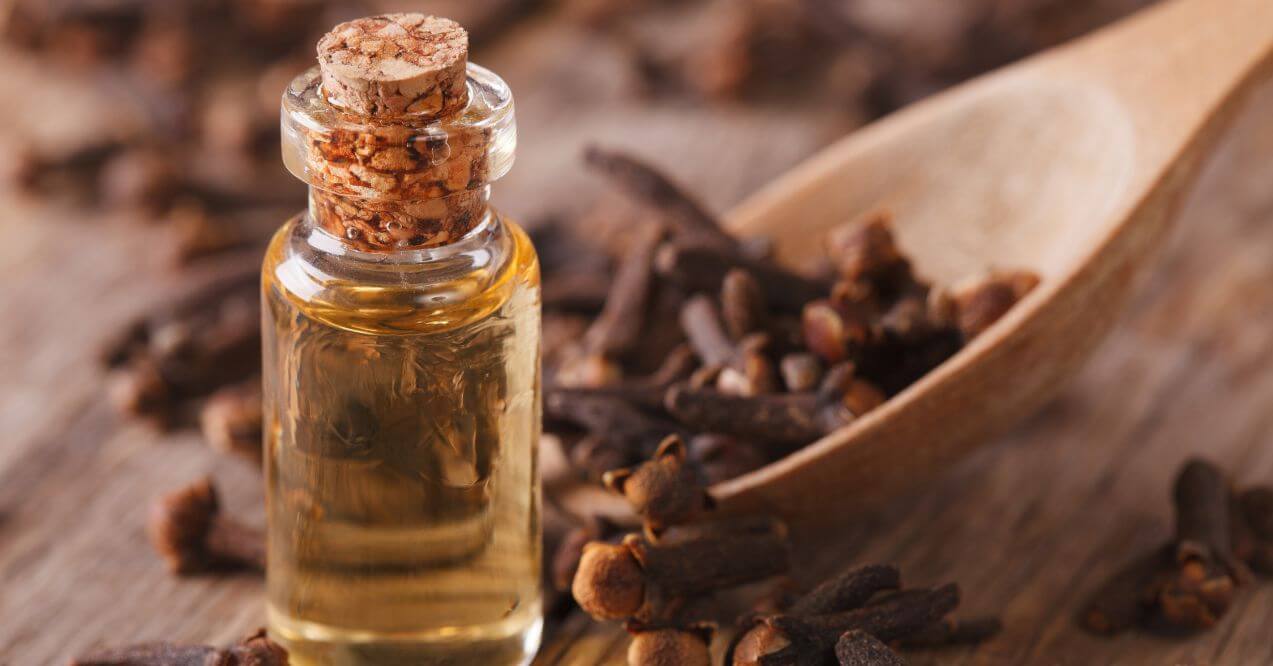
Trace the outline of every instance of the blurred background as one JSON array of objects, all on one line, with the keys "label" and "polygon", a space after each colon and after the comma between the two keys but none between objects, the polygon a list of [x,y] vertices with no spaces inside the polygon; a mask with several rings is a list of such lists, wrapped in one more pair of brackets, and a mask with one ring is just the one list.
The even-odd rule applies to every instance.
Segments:
[{"label": "blurred background", "polygon": [[[625,245],[632,207],[587,173],[579,156],[587,143],[628,150],[661,168],[721,213],[796,162],[863,123],[971,76],[1086,32],[1148,4],[1148,0],[431,0],[4,0],[0,12],[0,203],[0,220],[13,242],[0,249],[6,281],[22,286],[0,295],[0,309],[12,325],[0,329],[0,354],[11,383],[0,396],[0,417],[25,436],[40,429],[49,396],[65,392],[65,374],[102,366],[91,352],[103,336],[118,345],[103,352],[110,366],[127,361],[120,336],[165,295],[201,277],[253,264],[272,231],[304,205],[304,187],[285,172],[279,158],[278,109],[281,92],[293,76],[313,65],[316,38],[340,20],[385,11],[417,10],[452,17],[470,29],[474,60],[505,76],[516,94],[521,140],[517,169],[494,189],[496,204],[537,234],[544,263],[550,364],[555,341],[576,335],[599,305],[606,274]],[[168,388],[124,383],[113,391],[126,410],[172,422],[171,412],[255,371],[252,364],[176,395]]]},{"label": "blurred background", "polygon": [[[41,664],[95,642],[162,636],[203,642],[233,639],[260,614],[257,580],[205,581],[179,590],[149,558],[139,517],[153,494],[213,470],[226,489],[225,504],[245,515],[260,518],[259,474],[249,465],[215,454],[199,443],[225,433],[200,433],[200,413],[211,395],[253,380],[255,311],[232,307],[233,289],[213,289],[216,316],[197,325],[243,329],[249,358],[175,387],[141,375],[135,366],[135,331],[174,299],[256,266],[269,234],[304,205],[304,187],[283,171],[278,148],[278,102],[287,81],[313,63],[316,38],[339,20],[386,11],[420,11],[452,17],[470,29],[474,60],[504,76],[515,92],[520,133],[518,164],[494,189],[494,201],[536,235],[544,262],[547,344],[577,336],[600,305],[601,294],[574,277],[587,274],[600,286],[624,245],[624,220],[638,213],[587,171],[579,156],[589,143],[625,149],[662,168],[720,213],[798,161],[864,123],[967,78],[1097,28],[1151,3],[1143,0],[0,0],[0,264],[0,426],[0,586],[0,663]],[[1271,214],[1266,173],[1226,195],[1250,208],[1247,222],[1231,221],[1232,236]],[[1267,163],[1273,151],[1267,126],[1238,147],[1247,164]],[[1270,305],[1267,288],[1224,317]],[[1177,253],[1174,262],[1197,269],[1199,259]]]}]

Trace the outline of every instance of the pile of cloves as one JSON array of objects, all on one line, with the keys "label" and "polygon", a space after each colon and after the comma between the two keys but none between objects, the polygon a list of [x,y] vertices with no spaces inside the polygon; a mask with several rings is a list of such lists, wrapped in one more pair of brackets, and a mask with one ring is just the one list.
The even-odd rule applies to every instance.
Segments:
[{"label": "pile of cloves", "polygon": [[740,521],[719,521],[710,514],[713,504],[702,477],[687,456],[684,443],[674,435],[665,439],[651,459],[629,469],[612,470],[604,476],[608,488],[624,497],[643,522],[643,533],[623,534],[614,531],[608,538],[584,541],[568,539],[556,559],[561,570],[559,582],[570,582],[575,599],[583,609],[599,619],[626,619],[642,623],[665,622],[675,617],[688,599],[707,592],[765,579],[788,571],[789,547],[785,526],[766,517]]},{"label": "pile of cloves", "polygon": [[715,627],[702,616],[714,593],[787,573],[790,565],[790,548],[785,525],[763,517],[744,520],[718,520],[709,514],[713,504],[697,469],[687,458],[684,442],[672,435],[661,444],[653,458],[631,469],[614,470],[606,475],[606,486],[623,495],[644,522],[644,532],[626,534],[597,525],[582,529],[565,540],[554,558],[555,585],[568,585],[578,606],[598,620],[622,621],[634,637],[627,658],[633,666],[661,664],[710,664],[709,647]]},{"label": "pile of cloves", "polygon": [[[651,459],[629,469],[615,470],[604,475],[607,487],[623,496],[643,522],[643,533],[623,534],[614,526],[593,525],[566,539],[555,558],[557,584],[569,583],[579,606],[598,620],[622,620],[633,637],[627,656],[630,666],[666,664],[709,665],[714,627],[710,618],[716,592],[785,574],[789,569],[790,549],[783,526],[769,519],[723,520],[712,515],[713,503],[701,476],[676,435],[665,440]],[[828,663],[837,657],[845,665],[901,663],[887,643],[918,647],[980,642],[996,634],[1000,624],[993,618],[960,621],[949,615],[959,603],[959,589],[952,584],[935,589],[901,589],[900,574],[894,566],[874,565],[855,568],[830,579],[797,599],[764,603],[765,611],[747,614],[739,620],[726,663],[735,665]]]},{"label": "pile of cloves", "polygon": [[961,619],[951,615],[961,601],[958,585],[950,584],[931,589],[902,589],[899,570],[886,564],[856,567],[830,578],[780,611],[743,617],[725,662],[734,666],[774,666],[782,664],[805,664],[838,663],[842,666],[881,666],[904,663],[894,648],[926,648],[979,643],[994,637],[1002,626],[996,617]]},{"label": "pile of cloves", "polygon": [[1099,634],[1113,634],[1138,627],[1151,632],[1176,634],[1195,632],[1213,627],[1231,606],[1239,589],[1253,582],[1253,571],[1265,576],[1273,576],[1273,487],[1260,485],[1239,490],[1221,469],[1203,459],[1188,460],[1177,476],[1172,493],[1175,510],[1175,535],[1169,542],[1132,560],[1104,582],[1088,602],[1079,619],[1084,628]]},{"label": "pile of cloves", "polygon": [[[1027,271],[999,271],[949,290],[935,288],[920,277],[897,243],[888,214],[877,211],[834,230],[826,238],[829,267],[799,274],[772,260],[766,243],[745,242],[726,233],[711,214],[659,171],[629,155],[592,148],[586,161],[641,207],[645,221],[631,229],[605,299],[592,305],[592,323],[559,341],[546,340],[546,429],[561,437],[575,466],[591,478],[649,457],[664,438],[676,434],[713,484],[781,457],[866,414],[934,368],[999,319],[1040,281]],[[545,260],[546,330],[557,317],[577,318],[588,308],[557,293],[579,294],[576,281],[598,282],[596,274],[569,267],[569,260]]]}]

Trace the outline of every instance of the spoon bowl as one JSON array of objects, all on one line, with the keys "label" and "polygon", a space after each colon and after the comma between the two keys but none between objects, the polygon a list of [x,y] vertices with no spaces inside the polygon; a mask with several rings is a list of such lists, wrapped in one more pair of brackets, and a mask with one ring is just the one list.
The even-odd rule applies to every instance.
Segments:
[{"label": "spoon bowl", "polygon": [[928,480],[1053,397],[1113,326],[1135,282],[1164,238],[1181,199],[1242,98],[1273,61],[1273,3],[1266,0],[1177,0],[1154,7],[1083,39],[973,81],[901,111],[830,146],[735,209],[727,218],[735,232],[774,237],[779,259],[793,266],[809,265],[824,253],[820,242],[826,230],[880,206],[893,210],[900,242],[930,278],[943,285],[996,268],[1028,268],[1041,274],[1043,282],[1008,314],[951,359],[876,410],[786,458],[711,489],[724,511],[771,511],[795,523],[811,523],[857,510]]}]

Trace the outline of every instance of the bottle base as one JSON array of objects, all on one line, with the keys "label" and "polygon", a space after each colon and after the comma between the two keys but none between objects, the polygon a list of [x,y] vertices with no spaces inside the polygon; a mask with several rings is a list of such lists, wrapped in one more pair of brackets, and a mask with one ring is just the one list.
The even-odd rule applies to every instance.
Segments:
[{"label": "bottle base", "polygon": [[493,666],[527,666],[540,647],[543,623],[541,615],[511,617],[495,624],[476,627],[445,627],[417,633],[386,633],[352,630],[303,621],[288,617],[269,608],[269,635],[288,650],[292,666],[455,666],[479,664]]}]

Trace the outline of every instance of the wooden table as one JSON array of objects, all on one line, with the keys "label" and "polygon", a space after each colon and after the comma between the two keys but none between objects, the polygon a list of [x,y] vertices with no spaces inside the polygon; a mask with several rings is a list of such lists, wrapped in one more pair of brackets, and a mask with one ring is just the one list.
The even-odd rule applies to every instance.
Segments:
[{"label": "wooden table", "polygon": [[[1247,481],[1273,480],[1273,127],[1272,83],[1253,99],[1182,215],[1177,234],[1116,332],[1075,382],[1044,411],[951,470],[944,480],[867,518],[845,519],[831,546],[805,558],[798,574],[809,579],[849,562],[897,561],[910,584],[961,582],[968,612],[1002,612],[1007,629],[983,647],[912,655],[912,664],[1273,664],[1273,583],[1245,590],[1230,615],[1213,631],[1188,641],[1129,635],[1110,640],[1086,636],[1071,621],[1085,594],[1125,558],[1162,540],[1169,532],[1168,486],[1179,463],[1189,455],[1208,455]],[[5,196],[0,201],[0,276],[0,423],[6,436],[0,448],[0,665],[58,664],[92,646],[156,639],[218,643],[231,641],[263,623],[262,583],[255,577],[173,579],[151,553],[142,532],[147,504],[155,494],[211,472],[221,484],[228,509],[259,521],[262,517],[259,473],[248,465],[214,455],[192,431],[164,436],[115,415],[104,400],[102,378],[92,356],[105,335],[174,287],[152,250],[154,231],[67,208]],[[577,149],[589,139],[633,148],[668,168],[720,210],[845,129],[852,122],[831,110],[696,106],[672,101],[637,105],[617,91],[616,58],[588,38],[537,20],[520,27],[481,59],[508,77],[518,93],[522,138],[519,169],[496,190],[505,207],[525,219],[584,200],[595,188],[577,165]],[[551,639],[537,664],[621,663],[625,640],[617,631],[573,618]],[[8,100],[31,70],[6,66],[0,92]],[[591,62],[583,75],[563,76],[563,67],[587,55]],[[28,111],[16,127],[39,125],[40,116]],[[46,92],[35,100],[63,99]]]}]

